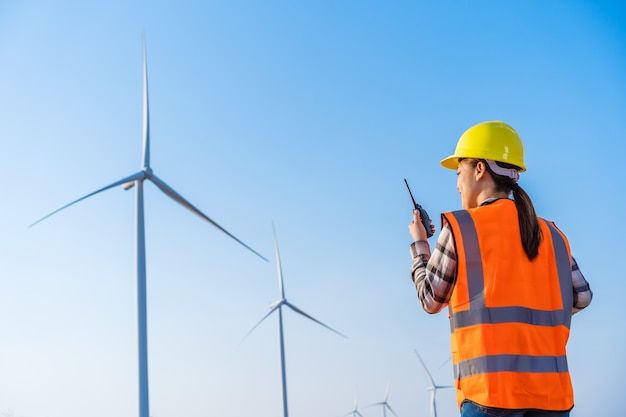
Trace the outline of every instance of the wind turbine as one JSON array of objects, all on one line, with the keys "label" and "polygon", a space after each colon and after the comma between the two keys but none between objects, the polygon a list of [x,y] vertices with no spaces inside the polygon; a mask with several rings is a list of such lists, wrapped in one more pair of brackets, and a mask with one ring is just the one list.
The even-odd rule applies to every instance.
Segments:
[{"label": "wind turbine", "polygon": [[154,174],[150,165],[149,120],[148,91],[146,48],[145,38],[142,33],[143,61],[143,144],[142,167],[140,171],[110,184],[84,196],[54,211],[38,220],[28,227],[33,226],[62,210],[72,205],[101,192],[120,185],[126,190],[136,187],[136,249],[137,299],[138,345],[139,391],[139,417],[149,417],[148,372],[147,345],[147,312],[146,289],[146,266],[144,216],[143,182],[146,180],[150,181],[169,197],[214,226],[258,256],[267,261],[264,257],[234,236],[199,210]]},{"label": "wind turbine", "polygon": [[285,298],[284,283],[280,258],[275,228],[273,225],[273,230],[275,245],[276,260],[278,272],[278,280],[280,299],[269,305],[270,311],[243,337],[242,342],[268,317],[274,312],[278,310],[279,334],[280,360],[281,364],[281,381],[282,391],[283,417],[288,417],[287,385],[286,380],[285,354],[284,345],[283,320],[282,310],[283,306],[288,307],[297,313],[315,322],[333,332],[345,338],[346,336],[304,312],[290,302]]},{"label": "wind turbine", "polygon": [[388,403],[390,384],[388,384],[386,392],[384,401],[372,404],[367,407],[380,406],[382,406],[383,410],[383,417],[387,417],[387,408],[394,416],[398,417],[396,413]]},{"label": "wind turbine", "polygon": [[428,378],[431,385],[426,388],[427,391],[431,391],[430,412],[430,417],[437,417],[436,404],[436,391],[439,389],[454,388],[454,386],[443,386],[437,385],[418,352],[416,348],[414,350],[426,373]]},{"label": "wind turbine", "polygon": [[346,417],[351,415],[353,417],[363,417],[363,416],[358,410],[358,391],[357,394],[355,397],[354,409],[348,413],[341,417]]}]

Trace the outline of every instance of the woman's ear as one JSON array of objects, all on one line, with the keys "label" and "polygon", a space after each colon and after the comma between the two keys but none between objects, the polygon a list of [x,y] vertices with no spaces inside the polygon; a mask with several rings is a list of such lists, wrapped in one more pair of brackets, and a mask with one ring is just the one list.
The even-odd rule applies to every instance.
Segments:
[{"label": "woman's ear", "polygon": [[475,178],[477,181],[483,178],[486,174],[486,164],[482,161],[478,161],[478,162],[475,168]]}]

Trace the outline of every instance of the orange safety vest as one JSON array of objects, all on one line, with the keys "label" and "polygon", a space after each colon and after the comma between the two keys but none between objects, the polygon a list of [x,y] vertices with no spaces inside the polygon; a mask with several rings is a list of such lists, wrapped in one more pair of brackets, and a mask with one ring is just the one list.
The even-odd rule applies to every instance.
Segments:
[{"label": "orange safety vest", "polygon": [[573,306],[573,287],[571,275],[571,259],[568,241],[552,222],[539,219],[542,235],[538,255],[533,261],[529,260],[522,246],[515,203],[508,199],[501,199],[481,207],[442,214],[442,221],[451,227],[457,255],[457,277],[449,304],[452,358],[459,406],[466,399],[485,406],[511,409],[569,410],[573,407],[573,391],[566,358],[566,344],[568,340]]}]

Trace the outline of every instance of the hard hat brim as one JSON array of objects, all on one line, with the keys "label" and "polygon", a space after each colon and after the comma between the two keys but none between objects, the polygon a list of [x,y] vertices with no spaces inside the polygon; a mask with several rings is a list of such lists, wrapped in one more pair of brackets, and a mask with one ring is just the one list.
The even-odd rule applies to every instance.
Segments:
[{"label": "hard hat brim", "polygon": [[451,155],[440,162],[441,166],[447,169],[453,170],[457,170],[459,163],[458,158],[459,160],[459,156],[453,155]]}]

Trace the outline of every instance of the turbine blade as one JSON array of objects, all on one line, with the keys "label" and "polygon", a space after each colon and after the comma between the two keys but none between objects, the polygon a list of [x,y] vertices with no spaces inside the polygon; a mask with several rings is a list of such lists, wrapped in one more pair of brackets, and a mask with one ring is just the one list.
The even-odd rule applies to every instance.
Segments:
[{"label": "turbine blade", "polygon": [[343,334],[340,332],[330,327],[318,320],[306,313],[287,301],[284,303],[294,311],[304,316],[326,328],[331,331],[347,339],[348,337]]},{"label": "turbine blade", "polygon": [[143,60],[143,143],[142,168],[145,169],[150,167],[150,155],[149,132],[149,110],[148,89],[147,66],[147,57],[145,35],[142,31]]},{"label": "turbine blade", "polygon": [[393,410],[391,406],[387,404],[385,404],[386,407],[397,417],[398,417],[397,413]]},{"label": "turbine blade", "polygon": [[281,306],[281,302],[274,307],[258,322],[251,329],[242,339],[240,342],[241,344],[259,325],[277,309]]},{"label": "turbine blade", "polygon": [[417,349],[414,349],[414,351],[422,365],[424,369],[433,388],[435,387],[435,383],[433,378],[425,364],[418,352]]},{"label": "turbine blade", "polygon": [[90,197],[101,192],[125,183],[139,180],[145,178],[145,172],[141,171],[137,173],[122,179],[99,189],[67,204],[57,209],[36,221],[28,227],[32,227],[55,214],[64,209],[72,205]]},{"label": "turbine blade", "polygon": [[438,368],[440,369],[444,366],[449,362],[450,362],[452,358],[450,356],[446,361],[445,360],[443,364],[442,362],[442,365]]},{"label": "turbine blade", "polygon": [[273,221],[272,224],[275,246],[276,260],[278,273],[279,287],[279,293],[282,299],[286,298],[285,297],[284,292],[284,281],[282,271],[282,267],[279,250],[276,232],[275,227]]},{"label": "turbine blade", "polygon": [[189,210],[205,220],[242,245],[268,263],[268,260],[260,254],[237,238],[203,213],[170,187],[164,182],[154,175],[152,175],[149,179],[162,191],[171,198]]}]

